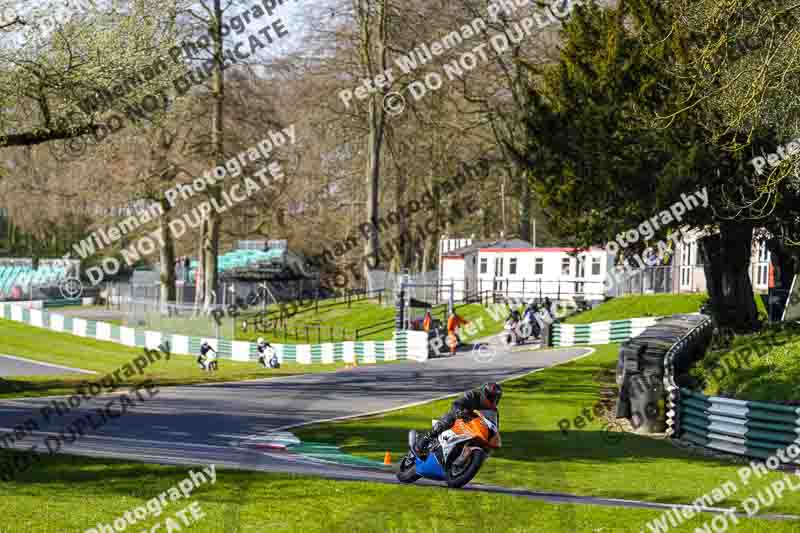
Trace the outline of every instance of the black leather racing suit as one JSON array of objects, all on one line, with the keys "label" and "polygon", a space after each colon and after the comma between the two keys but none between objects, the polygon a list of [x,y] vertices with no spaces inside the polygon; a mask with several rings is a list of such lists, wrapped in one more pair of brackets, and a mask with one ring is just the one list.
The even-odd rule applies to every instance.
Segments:
[{"label": "black leather racing suit", "polygon": [[486,409],[480,391],[476,390],[472,390],[467,392],[460,398],[453,402],[449,411],[440,418],[427,437],[432,440],[445,431],[452,427],[457,419],[463,417],[465,413],[469,413],[472,410],[477,410]]}]

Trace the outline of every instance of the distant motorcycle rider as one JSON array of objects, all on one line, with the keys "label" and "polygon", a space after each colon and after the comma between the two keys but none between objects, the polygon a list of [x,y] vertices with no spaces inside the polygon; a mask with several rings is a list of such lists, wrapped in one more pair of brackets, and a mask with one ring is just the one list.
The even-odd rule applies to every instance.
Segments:
[{"label": "distant motorcycle rider", "polygon": [[439,435],[453,426],[458,418],[462,418],[473,410],[492,410],[497,411],[502,394],[502,389],[499,384],[492,382],[483,385],[478,389],[466,392],[462,397],[453,402],[449,411],[437,421],[430,432],[422,436],[415,445],[415,451],[421,457],[426,456],[430,446]]},{"label": "distant motorcycle rider", "polygon": [[[262,338],[258,338],[257,343],[257,349],[259,353],[259,363],[266,368],[279,368],[280,364],[275,349],[267,342]],[[266,360],[268,356],[270,360]]]},{"label": "distant motorcycle rider", "polygon": [[[200,355],[197,361],[202,369],[208,371],[216,370],[216,351],[211,347],[209,343],[204,341],[200,347]],[[209,352],[214,352],[214,355],[210,355]]]},{"label": "distant motorcycle rider", "polygon": [[260,364],[266,368],[267,364],[266,360],[268,348],[271,348],[270,344],[266,342],[264,338],[258,338],[256,345],[257,351],[259,356],[258,359],[259,364]]},{"label": "distant motorcycle rider", "polygon": [[512,309],[509,315],[506,320],[506,323],[508,327],[509,333],[507,340],[509,343],[513,340],[514,343],[519,343],[521,336],[519,331],[519,327],[521,322],[520,312],[516,309]]},{"label": "distant motorcycle rider", "polygon": [[537,304],[530,302],[525,310],[523,318],[524,330],[523,337],[527,338],[531,336],[538,338],[541,331],[541,325],[537,316],[539,309]]}]

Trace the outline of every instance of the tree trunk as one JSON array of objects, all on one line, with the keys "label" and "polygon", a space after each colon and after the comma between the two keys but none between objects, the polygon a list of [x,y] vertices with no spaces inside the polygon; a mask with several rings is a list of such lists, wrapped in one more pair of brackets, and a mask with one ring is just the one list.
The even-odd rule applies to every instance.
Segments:
[{"label": "tree trunk", "polygon": [[522,171],[517,172],[522,175],[515,178],[519,181],[520,186],[519,211],[519,228],[518,233],[520,239],[527,242],[531,242],[531,189],[529,180],[526,172]]},{"label": "tree trunk", "polygon": [[[372,232],[365,245],[365,258],[370,259],[364,262],[365,278],[370,270],[370,262],[376,269],[381,266],[380,249],[380,240],[377,232],[379,216],[379,200],[381,161],[385,124],[384,98],[388,90],[384,88],[370,98],[368,110],[368,138],[366,172],[367,198],[367,218],[376,230]],[[375,0],[375,14],[373,15],[371,2],[363,0],[355,3],[361,31],[361,62],[365,73],[371,79],[388,68],[387,27],[387,13],[385,0]],[[373,19],[378,28],[373,28]],[[373,49],[376,56],[373,60]]]},{"label": "tree trunk", "polygon": [[701,240],[700,250],[703,255],[705,276],[712,309],[720,328],[742,333],[752,332],[759,328],[757,313],[749,271],[751,259],[752,233],[753,228],[751,224],[732,222],[721,223],[719,233],[705,237]]},{"label": "tree trunk", "polygon": [[161,248],[160,253],[161,272],[160,276],[161,286],[161,291],[160,300],[163,304],[176,301],[175,251],[173,238],[169,228],[171,204],[164,198],[159,201],[164,212],[160,217],[160,227],[161,239],[164,244]]},{"label": "tree trunk", "polygon": [[421,272],[427,272],[431,270],[433,265],[435,264],[438,240],[436,235],[428,235],[424,243],[425,249],[422,262]]},{"label": "tree trunk", "polygon": [[[211,133],[212,153],[215,161],[219,164],[224,164],[223,123],[224,81],[223,60],[223,37],[221,32],[222,20],[221,0],[214,0],[214,16],[211,34],[214,40],[214,66],[212,94],[214,102],[214,107],[212,115]],[[218,283],[218,258],[221,218],[215,209],[207,215],[208,226],[203,247],[205,252],[204,273],[205,280],[204,287],[204,299],[206,311],[212,305],[216,303],[216,294]],[[217,201],[217,205],[221,205],[221,193],[225,183],[224,179],[217,185],[209,188],[209,196]]]},{"label": "tree trunk", "polygon": [[203,295],[204,305],[206,310],[217,303],[216,299],[216,295],[218,283],[218,259],[220,227],[220,218],[218,214],[214,213],[209,215],[206,221],[206,231],[204,236],[203,245],[204,259],[203,268],[204,284],[203,282],[204,297]]},{"label": "tree trunk", "polygon": [[408,233],[409,221],[404,209],[402,214],[401,209],[406,203],[407,176],[401,171],[396,180],[396,193],[395,210],[398,214],[397,237],[396,241],[397,247],[395,258],[395,263],[397,267],[397,271],[401,271],[404,268],[409,266],[408,247]]},{"label": "tree trunk", "polygon": [[206,262],[205,259],[205,238],[207,231],[207,222],[204,218],[200,226],[200,233],[198,239],[198,269],[199,271],[195,283],[195,310],[198,310],[204,302],[204,296],[205,292],[203,288],[205,277],[203,274]]},{"label": "tree trunk", "polygon": [[[368,218],[375,230],[371,232],[370,237],[366,243],[365,255],[371,258],[376,270],[380,267],[380,241],[378,232],[379,224],[379,207],[380,169],[384,122],[383,110],[375,98],[372,98],[369,105],[369,125],[367,171],[367,212]],[[367,261],[365,261],[365,278],[370,268]]]}]

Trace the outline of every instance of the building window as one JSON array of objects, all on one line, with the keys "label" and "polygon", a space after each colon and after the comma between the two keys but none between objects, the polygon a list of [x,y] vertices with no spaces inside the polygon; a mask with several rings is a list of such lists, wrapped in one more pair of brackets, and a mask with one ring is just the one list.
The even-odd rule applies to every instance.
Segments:
[{"label": "building window", "polygon": [[759,264],[758,269],[757,278],[757,284],[761,286],[766,286],[768,283],[768,278],[769,268],[767,264]]},{"label": "building window", "polygon": [[509,267],[509,275],[515,275],[517,272],[517,258],[510,258]]},{"label": "building window", "polygon": [[488,259],[486,258],[481,258],[480,261],[480,273],[483,274],[487,273],[488,267]]},{"label": "building window", "polygon": [[495,259],[495,271],[494,275],[498,277],[504,276],[503,275],[503,262],[504,262],[503,258],[499,257]]},{"label": "building window", "polygon": [[761,241],[757,243],[756,283],[757,286],[768,286],[769,270],[769,265],[770,261],[769,252],[765,241]]},{"label": "building window", "polygon": [[592,258],[591,274],[594,276],[600,275],[601,267],[601,262],[600,258],[596,257]]},{"label": "building window", "polygon": [[543,258],[539,257],[537,257],[534,261],[534,274],[537,275],[542,275],[543,273]]},{"label": "building window", "polygon": [[570,262],[571,262],[569,258],[562,258],[561,273],[562,276],[569,276],[570,274]]},{"label": "building window", "polygon": [[693,266],[692,255],[692,243],[684,242],[682,248],[681,259],[682,265],[687,266]]},{"label": "building window", "polygon": [[768,248],[765,241],[760,241],[758,245],[758,262],[769,262],[769,253]]}]

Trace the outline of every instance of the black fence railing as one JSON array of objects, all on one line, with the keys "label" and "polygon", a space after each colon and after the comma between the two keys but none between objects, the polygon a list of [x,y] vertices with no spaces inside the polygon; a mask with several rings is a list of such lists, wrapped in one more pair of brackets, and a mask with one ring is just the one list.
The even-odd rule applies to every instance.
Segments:
[{"label": "black fence railing", "polygon": [[359,340],[371,335],[394,329],[395,327],[395,318],[393,318],[372,324],[355,330],[355,340]]}]

